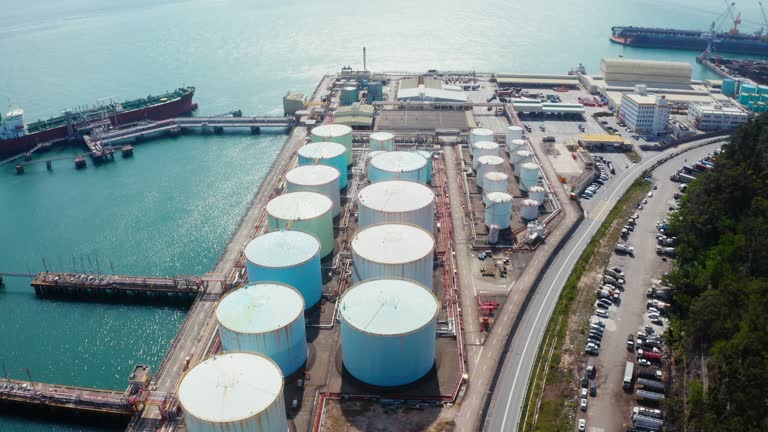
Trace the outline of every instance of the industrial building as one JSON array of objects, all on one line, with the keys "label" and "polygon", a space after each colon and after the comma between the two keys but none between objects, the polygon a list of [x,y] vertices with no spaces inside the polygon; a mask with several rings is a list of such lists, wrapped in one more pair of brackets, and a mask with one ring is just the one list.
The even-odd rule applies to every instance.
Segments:
[{"label": "industrial building", "polygon": [[577,88],[579,84],[578,76],[572,75],[560,75],[538,74],[499,73],[496,73],[494,76],[499,87],[512,87],[541,88],[562,87]]},{"label": "industrial building", "polygon": [[635,93],[624,93],[622,97],[622,101],[618,117],[621,120],[632,130],[637,133],[651,134],[655,135],[661,133],[666,129],[670,114],[670,109],[669,102],[664,95],[649,95],[644,85],[637,85]]},{"label": "industrial building", "polygon": [[417,78],[403,79],[399,81],[399,87],[397,93],[397,99],[401,101],[416,102],[457,102],[462,103],[468,100],[467,96],[460,87],[445,84],[441,80],[421,77]]},{"label": "industrial building", "polygon": [[611,59],[602,58],[600,64],[601,74],[607,83],[634,83],[650,85],[667,85],[690,86],[692,75],[692,66],[688,63],[680,62],[657,61],[617,58]]},{"label": "industrial building", "polygon": [[750,116],[745,112],[737,107],[733,106],[694,104],[689,107],[687,119],[692,124],[699,130],[706,131],[732,129],[739,125],[747,122]]},{"label": "industrial building", "polygon": [[354,129],[372,129],[374,118],[374,109],[372,105],[367,105],[355,102],[346,106],[340,106],[334,113],[334,124],[339,124],[348,126]]},{"label": "industrial building", "polygon": [[287,115],[294,115],[297,111],[301,111],[305,109],[306,105],[306,98],[304,94],[290,91],[285,94],[283,98],[284,114]]},{"label": "industrial building", "polygon": [[[583,134],[579,136],[578,143],[584,148],[591,151],[603,151],[608,150],[623,151],[627,151],[631,149],[631,143],[627,141],[620,135],[603,135]],[[588,163],[593,164],[593,162],[590,158]],[[591,166],[585,168],[591,169]]]}]

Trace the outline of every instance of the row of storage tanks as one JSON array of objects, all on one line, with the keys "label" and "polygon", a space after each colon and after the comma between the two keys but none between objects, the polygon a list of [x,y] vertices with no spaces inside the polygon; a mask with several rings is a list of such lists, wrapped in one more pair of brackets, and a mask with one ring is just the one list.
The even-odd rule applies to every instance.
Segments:
[{"label": "row of storage tanks", "polygon": [[[347,167],[347,148],[351,149],[351,132],[334,127],[331,133],[312,133],[313,139],[334,141],[316,141],[299,148],[299,166],[286,173],[286,193],[271,200],[266,206],[270,231],[248,242],[244,251],[249,284],[224,296],[215,309],[223,354],[211,358],[193,368],[183,379],[179,389],[179,397],[189,431],[236,430],[287,431],[283,392],[284,378],[300,370],[308,359],[304,311],[316,305],[322,296],[321,260],[334,251],[333,219],[340,211],[340,191],[346,187]],[[357,200],[360,229],[351,240],[354,285],[344,293],[339,304],[341,323],[343,364],[349,373],[360,381],[379,386],[398,386],[418,380],[433,367],[436,347],[436,318],[440,306],[431,289],[435,244],[433,233],[436,196],[425,183],[430,178],[421,174],[418,181],[404,180],[382,168],[384,174],[358,192]],[[381,148],[394,149],[394,138],[382,137]],[[420,154],[389,151],[387,153],[404,153],[424,159]]]},{"label": "row of storage tanks", "polygon": [[[500,147],[494,140],[494,131],[483,128],[477,128],[470,131],[469,145],[473,169],[475,169],[477,186],[483,190],[483,202],[486,206],[485,217],[485,222],[488,227],[497,227],[502,230],[510,228],[510,224],[513,202],[513,198],[509,191],[508,176],[504,171],[504,159],[499,155]],[[546,192],[539,182],[541,174],[540,166],[535,162],[533,153],[529,150],[526,142],[523,138],[522,128],[515,126],[508,126],[506,133],[506,145],[513,168],[514,175],[520,179],[519,185],[521,190],[528,192],[528,198],[522,201],[521,218],[531,220],[538,218],[539,207],[545,200]]]}]

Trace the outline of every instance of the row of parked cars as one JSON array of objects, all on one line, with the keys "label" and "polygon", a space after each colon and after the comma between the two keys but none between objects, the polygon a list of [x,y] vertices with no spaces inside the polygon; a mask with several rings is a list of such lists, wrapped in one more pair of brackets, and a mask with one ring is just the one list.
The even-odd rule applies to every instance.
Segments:
[{"label": "row of parked cars", "polygon": [[611,161],[606,159],[601,156],[597,156],[596,158],[595,166],[598,170],[599,174],[589,186],[582,192],[581,197],[583,199],[591,199],[609,179],[608,172],[615,173],[615,170]]}]

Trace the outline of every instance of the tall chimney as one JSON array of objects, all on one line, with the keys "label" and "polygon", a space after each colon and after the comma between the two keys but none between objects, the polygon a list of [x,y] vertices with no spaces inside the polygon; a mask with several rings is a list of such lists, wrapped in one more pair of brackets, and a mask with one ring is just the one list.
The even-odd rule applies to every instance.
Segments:
[{"label": "tall chimney", "polygon": [[363,71],[367,71],[366,62],[366,47],[363,47]]}]

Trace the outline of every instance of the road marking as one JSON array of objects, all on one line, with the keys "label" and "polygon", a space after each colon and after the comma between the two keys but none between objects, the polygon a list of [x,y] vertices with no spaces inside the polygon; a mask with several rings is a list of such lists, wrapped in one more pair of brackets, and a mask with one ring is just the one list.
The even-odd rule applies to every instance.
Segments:
[{"label": "road marking", "polygon": [[598,219],[605,218],[611,209],[608,201],[603,199],[598,202],[592,210],[588,213],[587,218],[594,219]]},{"label": "road marking", "polygon": [[[635,181],[629,174],[635,171],[642,170],[654,163],[657,158],[668,156],[664,152],[656,155],[639,165],[634,165],[624,172],[628,175],[616,186],[616,188],[612,193],[608,201],[613,202],[615,196],[626,182],[630,180]],[[523,362],[518,362],[514,377],[505,408],[500,430],[505,430],[505,427],[513,394],[515,394],[514,389],[518,380]],[[538,322],[550,296],[553,291],[554,285],[551,285],[534,319],[534,325]],[[576,251],[576,249],[572,249],[554,279],[556,282],[565,269],[566,265]],[[594,219],[576,244],[580,244],[589,233],[592,228],[601,220]],[[529,332],[520,358],[524,358],[530,344],[530,342],[534,331]]]}]

